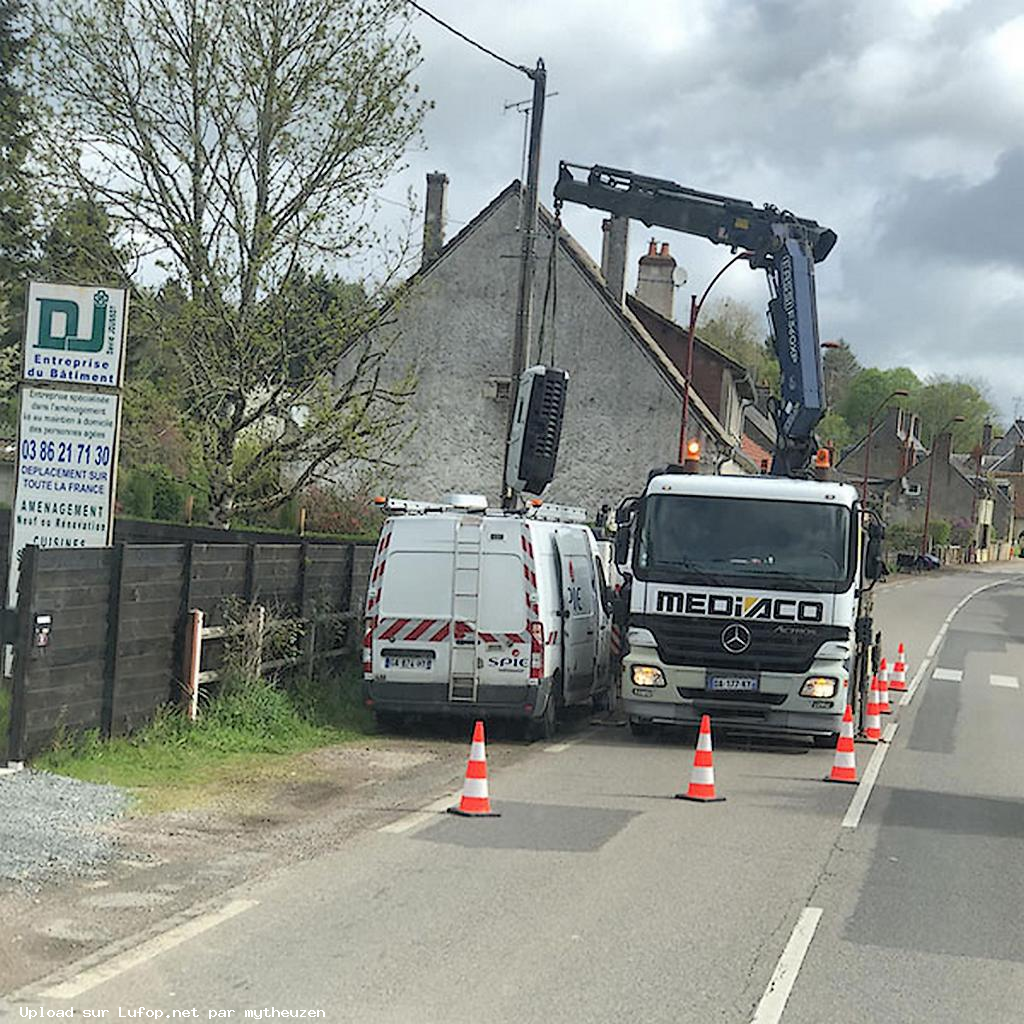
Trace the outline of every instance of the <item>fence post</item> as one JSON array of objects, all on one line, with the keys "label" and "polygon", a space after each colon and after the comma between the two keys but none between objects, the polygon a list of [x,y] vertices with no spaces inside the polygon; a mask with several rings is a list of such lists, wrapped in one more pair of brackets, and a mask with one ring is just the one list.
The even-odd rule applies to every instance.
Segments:
[{"label": "fence post", "polygon": [[183,545],[182,585],[175,644],[178,655],[176,659],[176,674],[173,683],[180,688],[175,695],[175,703],[180,703],[182,691],[187,695],[189,665],[187,652],[190,639],[192,600],[192,589],[194,566],[194,554],[195,542],[189,541]]},{"label": "fence post", "polygon": [[26,687],[28,675],[28,660],[32,653],[33,630],[33,610],[37,581],[39,547],[27,545],[23,550],[18,585],[17,616],[17,632],[14,639],[15,647],[9,727],[8,755],[9,761],[20,762],[26,758],[26,738],[25,733],[27,705]]},{"label": "fence post", "polygon": [[120,543],[113,547],[109,590],[108,597],[108,621],[104,676],[104,685],[101,708],[101,735],[108,739],[113,733],[114,707],[117,683],[117,669],[123,580],[126,544]]},{"label": "fence post", "polygon": [[307,679],[312,679],[315,651],[317,620],[316,622],[317,608],[308,609],[308,574],[309,544],[305,541],[300,545],[299,554],[298,579],[298,615],[304,626],[303,635],[303,653]]},{"label": "fence post", "polygon": [[197,719],[199,692],[199,677],[201,669],[204,620],[204,613],[196,608],[189,611],[189,617],[185,659],[186,669],[186,689],[188,701],[188,719],[194,723]]},{"label": "fence post", "polygon": [[257,549],[258,545],[254,544],[249,544],[246,549],[245,573],[244,582],[244,600],[247,608],[252,605],[255,596],[256,576]]}]

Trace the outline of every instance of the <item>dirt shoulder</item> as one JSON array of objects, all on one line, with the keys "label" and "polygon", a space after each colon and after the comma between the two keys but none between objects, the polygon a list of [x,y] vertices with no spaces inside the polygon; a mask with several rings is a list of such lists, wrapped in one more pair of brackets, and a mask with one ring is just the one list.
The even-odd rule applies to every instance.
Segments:
[{"label": "dirt shoulder", "polygon": [[[167,918],[243,882],[338,848],[360,832],[385,824],[434,800],[440,792],[461,786],[468,746],[461,732],[456,736],[380,737],[278,758],[261,758],[233,766],[218,777],[175,793],[176,809],[146,813],[134,812],[100,828],[113,842],[113,857],[72,877],[56,876],[37,885],[0,882],[0,918],[5,922],[0,942],[0,994],[14,992],[115,942],[152,928]],[[528,745],[498,736],[488,744],[488,759],[497,767],[527,756]],[[169,794],[148,794],[137,806],[159,806]]]}]

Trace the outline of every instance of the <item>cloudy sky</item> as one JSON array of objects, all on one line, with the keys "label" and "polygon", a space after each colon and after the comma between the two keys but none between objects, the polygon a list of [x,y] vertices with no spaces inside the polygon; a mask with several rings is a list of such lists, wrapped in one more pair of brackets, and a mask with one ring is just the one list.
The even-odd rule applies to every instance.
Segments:
[{"label": "cloudy sky", "polygon": [[[1024,411],[1024,15],[1021,0],[552,0],[422,0],[424,6],[517,63],[547,62],[550,91],[544,132],[542,198],[549,205],[558,159],[610,165],[788,209],[836,229],[840,243],[817,273],[822,338],[844,337],[864,363],[908,366],[918,372],[983,377],[1004,418]],[[521,171],[523,116],[503,106],[530,97],[529,81],[418,16],[414,26],[423,48],[422,89],[437,104],[425,122],[426,150],[409,153],[409,166],[381,195],[400,201],[411,185],[421,202],[424,174],[434,168],[448,173],[450,230],[455,231]],[[727,250],[692,237],[657,230],[690,276],[677,298],[677,319],[729,254]],[[765,278],[738,265],[722,282],[718,292],[761,305],[768,299]],[[600,213],[567,206],[565,224],[594,256],[600,255]],[[634,265],[652,232],[634,223],[631,237]]]}]

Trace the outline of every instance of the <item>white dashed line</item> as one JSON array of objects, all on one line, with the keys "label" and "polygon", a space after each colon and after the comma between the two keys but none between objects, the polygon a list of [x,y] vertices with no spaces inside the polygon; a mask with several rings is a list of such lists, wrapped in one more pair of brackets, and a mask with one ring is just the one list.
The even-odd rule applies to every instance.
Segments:
[{"label": "white dashed line", "polygon": [[781,1019],[787,1002],[823,912],[820,908],[806,907],[801,913],[752,1019],[751,1024],[777,1024]]},{"label": "white dashed line", "polygon": [[886,727],[882,737],[883,741],[875,747],[863,776],[855,792],[842,823],[842,827],[854,829],[858,826],[885,757],[898,728],[899,722],[890,722]]},{"label": "white dashed line", "polygon": [[985,591],[1007,583],[1019,583],[1019,577],[1015,576],[1008,579],[986,584],[969,593],[957,603],[946,617],[941,627],[932,642],[925,657],[914,676],[906,692],[900,701],[900,706],[908,706],[912,701],[921,683],[924,679],[928,664],[939,648],[955,616],[972,598]]},{"label": "white dashed line", "polygon": [[239,899],[231,902],[220,909],[193,919],[175,927],[93,968],[84,971],[70,979],[40,990],[38,995],[47,998],[72,999],[162,954],[188,940],[213,928],[227,920],[258,905],[257,900]]},{"label": "white dashed line", "polygon": [[1013,676],[990,674],[990,685],[1003,688],[1016,689],[1020,689],[1018,678]]},{"label": "white dashed line", "polygon": [[963,670],[952,669],[937,667],[932,674],[932,678],[943,681],[961,682],[963,677]]},{"label": "white dashed line", "polygon": [[444,812],[450,807],[458,803],[458,794],[454,793],[442,797],[418,811],[405,816],[396,821],[380,827],[377,831],[392,834],[402,834],[431,821],[436,820],[438,815]]}]

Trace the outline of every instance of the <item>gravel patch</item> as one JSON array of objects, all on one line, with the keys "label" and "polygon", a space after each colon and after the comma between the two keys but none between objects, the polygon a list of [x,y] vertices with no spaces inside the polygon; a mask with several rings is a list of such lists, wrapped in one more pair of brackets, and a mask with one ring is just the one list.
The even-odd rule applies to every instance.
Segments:
[{"label": "gravel patch", "polygon": [[20,882],[38,881],[50,874],[81,874],[116,855],[118,850],[112,838],[101,831],[99,826],[119,816],[132,803],[129,795],[117,787],[83,782],[49,773],[26,771],[0,777],[0,880]]}]

